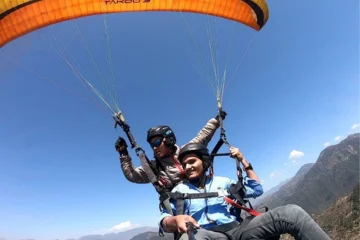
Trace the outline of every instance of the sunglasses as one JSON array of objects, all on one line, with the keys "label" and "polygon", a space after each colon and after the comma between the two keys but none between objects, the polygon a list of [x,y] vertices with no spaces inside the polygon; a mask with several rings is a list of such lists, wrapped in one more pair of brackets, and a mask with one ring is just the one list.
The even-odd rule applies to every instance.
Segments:
[{"label": "sunglasses", "polygon": [[152,148],[157,147],[159,147],[161,145],[162,141],[162,139],[158,139],[154,141],[150,144]]}]

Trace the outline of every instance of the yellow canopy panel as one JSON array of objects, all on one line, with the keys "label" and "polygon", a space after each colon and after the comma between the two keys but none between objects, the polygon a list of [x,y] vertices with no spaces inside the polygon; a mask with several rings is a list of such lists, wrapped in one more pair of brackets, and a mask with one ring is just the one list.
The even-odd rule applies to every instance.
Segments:
[{"label": "yellow canopy panel", "polygon": [[0,0],[0,47],[15,39],[40,28],[63,21],[98,14],[128,12],[155,11],[173,11],[190,12],[213,15],[236,21],[259,31],[267,22],[269,15],[268,7],[265,0]]}]

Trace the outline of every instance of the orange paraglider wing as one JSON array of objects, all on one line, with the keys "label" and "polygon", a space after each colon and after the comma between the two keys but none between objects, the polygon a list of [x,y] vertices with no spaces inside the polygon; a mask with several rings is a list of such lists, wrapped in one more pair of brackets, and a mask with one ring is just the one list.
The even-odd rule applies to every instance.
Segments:
[{"label": "orange paraglider wing", "polygon": [[190,12],[213,15],[236,21],[244,24],[256,30],[260,30],[268,20],[269,14],[266,0],[0,0],[0,47],[17,38],[42,27],[64,21],[97,14],[128,12],[155,11],[173,11]]}]

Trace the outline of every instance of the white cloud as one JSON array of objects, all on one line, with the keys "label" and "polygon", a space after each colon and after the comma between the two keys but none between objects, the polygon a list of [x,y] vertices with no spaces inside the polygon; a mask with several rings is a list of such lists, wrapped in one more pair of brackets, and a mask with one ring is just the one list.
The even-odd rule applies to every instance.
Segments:
[{"label": "white cloud", "polygon": [[135,228],[142,226],[138,224],[134,224],[129,221],[125,221],[127,222],[122,222],[118,224],[117,224],[112,227],[108,229],[102,229],[93,231],[93,234],[102,234],[117,233],[129,230]]},{"label": "white cloud", "polygon": [[109,231],[109,232],[114,233],[120,232],[132,229],[140,226],[137,224],[133,224],[129,221],[126,222],[123,222],[116,225],[112,227]]},{"label": "white cloud", "polygon": [[276,179],[282,176],[282,174],[278,171],[274,171],[270,174],[269,178],[270,176],[270,179],[273,179],[271,180]]},{"label": "white cloud", "polygon": [[289,159],[298,159],[304,156],[304,153],[296,150],[295,150],[291,151],[291,152],[289,156]]},{"label": "white cloud", "polygon": [[337,136],[333,139],[336,141],[338,141],[342,139],[342,136]]},{"label": "white cloud", "polygon": [[360,127],[360,123],[356,124],[355,123],[352,127],[352,129],[355,129]]},{"label": "white cloud", "polygon": [[324,147],[326,147],[330,145],[329,141],[328,143],[327,141],[325,144],[324,142]]}]

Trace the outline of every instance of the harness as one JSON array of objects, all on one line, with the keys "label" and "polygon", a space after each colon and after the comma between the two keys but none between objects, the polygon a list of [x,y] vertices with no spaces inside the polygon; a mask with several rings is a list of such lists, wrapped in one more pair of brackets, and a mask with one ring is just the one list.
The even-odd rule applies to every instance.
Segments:
[{"label": "harness", "polygon": [[[254,216],[261,215],[254,210],[249,200],[245,200],[243,199],[245,192],[245,188],[242,183],[243,181],[243,177],[240,162],[238,159],[235,159],[236,163],[236,168],[237,172],[238,182],[236,191],[233,189],[232,193],[235,200],[228,197],[224,197],[225,201],[233,206],[235,208],[230,209],[232,215],[236,216],[238,221],[241,221],[240,216],[242,210],[247,212]],[[212,151],[210,155],[210,159],[211,163],[210,168],[210,175],[213,176],[214,174],[213,164],[215,156],[229,156],[231,153],[217,153],[224,143],[229,147],[231,147],[227,139],[225,132],[226,132],[223,125],[223,118],[219,117],[220,133],[220,137],[218,141]],[[218,110],[219,116],[222,111],[221,103],[218,98]],[[250,208],[242,207],[249,203]],[[238,193],[241,189],[242,193],[240,196]]]},{"label": "harness", "polygon": [[[182,215],[184,212],[184,200],[189,199],[195,199],[208,198],[221,197],[228,203],[233,206],[245,211],[254,216],[258,216],[262,213],[256,211],[251,208],[244,207],[247,201],[244,200],[245,192],[244,190],[245,188],[242,182],[238,181],[236,184],[232,184],[229,190],[225,190],[214,192],[195,193],[191,193],[169,192],[165,194],[167,199],[176,200],[176,204],[177,214],[175,215]],[[233,199],[237,200],[240,203],[236,203]]]},{"label": "harness", "polygon": [[[137,144],[130,130],[130,126],[126,122],[121,111],[113,115],[115,122],[115,128],[119,125],[126,134],[131,144],[131,148],[135,148],[135,151],[140,160],[141,164],[149,179],[159,195],[159,209],[164,208],[171,215],[175,216],[171,208],[170,200],[175,200],[176,202],[177,215],[182,215],[184,212],[184,200],[189,199],[209,198],[218,197],[223,197],[226,202],[232,205],[231,214],[236,216],[237,220],[241,221],[240,213],[242,209],[255,217],[261,214],[253,209],[249,201],[244,199],[245,193],[245,188],[242,182],[243,182],[242,171],[240,165],[240,161],[236,159],[238,181],[236,184],[232,184],[228,191],[201,193],[181,193],[177,192],[173,193],[168,189],[160,185],[158,181],[159,172],[158,165],[165,172],[161,163],[154,166],[146,155],[144,150]],[[229,156],[229,153],[217,153],[223,144],[230,146],[226,138],[225,130],[223,126],[223,122],[221,117],[219,117],[220,129],[221,129],[220,138],[212,151],[210,155],[210,176],[214,175],[213,162],[215,156]],[[233,228],[235,226],[230,226],[226,224],[223,226],[218,226],[212,230],[222,232],[227,231],[229,227]],[[177,231],[174,234],[174,239],[178,239],[180,235]],[[159,229],[159,235],[164,236],[163,232]],[[250,208],[245,207],[249,202]],[[173,185],[174,185],[170,177],[168,176]],[[219,106],[219,115],[221,110]]]},{"label": "harness", "polygon": [[[249,213],[253,218],[262,214],[254,210],[254,209],[246,207],[246,202],[244,199],[245,193],[245,188],[241,180],[236,183],[237,184],[232,184],[228,190],[223,190],[215,192],[193,193],[167,192],[169,193],[164,194],[165,198],[160,200],[170,199],[176,201],[176,214],[172,213],[170,214],[174,216],[179,215],[183,215],[184,213],[185,200],[198,199],[203,199],[219,197],[223,198],[231,206],[240,210],[238,215],[236,216],[238,221],[233,222],[228,224],[217,225],[212,228],[207,230],[225,233],[227,231],[233,228],[238,227],[243,220],[240,217],[240,211],[243,210]],[[174,232],[174,240],[179,239],[181,235],[179,232]],[[208,207],[206,203],[205,212],[206,216],[210,223],[214,220],[209,219],[207,215]],[[164,236],[160,230],[160,235]],[[195,229],[192,230],[196,231]]]},{"label": "harness", "polygon": [[146,155],[142,147],[138,145],[133,136],[130,130],[130,126],[127,124],[121,111],[117,112],[119,113],[114,114],[113,118],[115,121],[115,129],[119,125],[123,130],[127,136],[131,144],[131,148],[135,148],[136,155],[139,157],[142,166],[148,178],[153,186],[160,196],[160,202],[159,207],[164,207],[172,215],[172,210],[170,204],[169,199],[165,197],[167,192],[170,190],[160,185],[158,181],[159,171],[156,166],[154,166]]},{"label": "harness", "polygon": [[[238,181],[236,184],[232,184],[227,191],[196,193],[191,193],[169,192],[163,195],[160,199],[160,201],[167,200],[176,200],[176,214],[168,211],[172,216],[184,214],[185,199],[193,199],[221,197],[229,204],[233,207],[230,210],[231,215],[236,217],[237,221],[228,224],[218,225],[208,230],[224,233],[229,230],[239,226],[243,221],[240,216],[241,210],[243,210],[250,214],[252,218],[261,215],[261,212],[255,211],[251,205],[250,201],[244,199],[246,191],[243,182],[242,170],[241,168],[240,161],[236,158],[236,165]],[[229,156],[231,153],[217,153],[224,143],[229,147],[232,147],[227,140],[224,127],[223,126],[223,121],[221,117],[219,117],[220,133],[220,138],[210,154],[210,177],[214,176],[214,171],[213,164],[215,156]],[[197,230],[189,223],[188,232],[189,240],[195,239],[194,232]],[[182,235],[178,232],[174,232],[174,240],[179,239]],[[219,115],[222,110],[221,105],[218,105]],[[205,213],[207,217],[208,206],[206,204]],[[249,203],[250,208],[246,207],[246,203]],[[160,236],[164,236],[160,230],[159,232]],[[268,211],[267,207],[264,211]],[[230,240],[232,238],[228,236]]]}]

